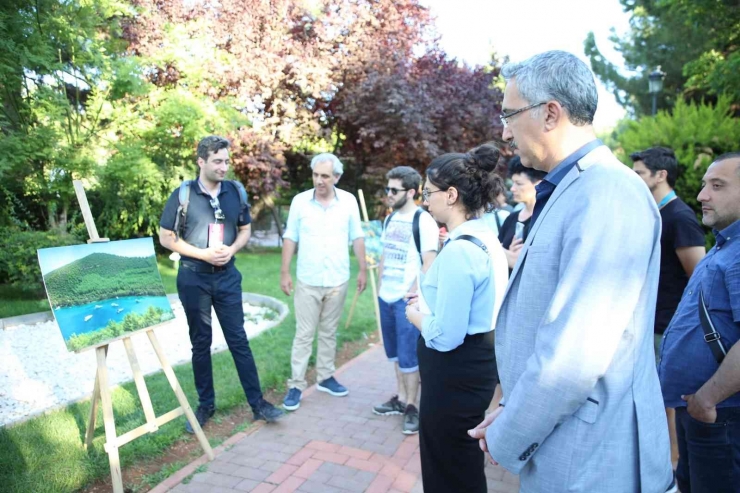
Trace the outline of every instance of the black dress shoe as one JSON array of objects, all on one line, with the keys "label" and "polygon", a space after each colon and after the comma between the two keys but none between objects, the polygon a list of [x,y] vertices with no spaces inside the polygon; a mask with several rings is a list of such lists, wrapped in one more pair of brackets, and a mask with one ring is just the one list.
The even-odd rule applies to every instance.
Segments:
[{"label": "black dress shoe", "polygon": [[[215,411],[215,406],[211,406],[207,407],[199,406],[195,413],[196,418],[199,424],[202,428],[210,418],[214,415]],[[189,421],[186,420],[185,430],[193,435],[194,431]]]},{"label": "black dress shoe", "polygon": [[268,423],[274,422],[283,417],[285,413],[281,410],[277,408],[267,401],[263,399],[259,405],[253,408],[254,420],[264,420]]}]

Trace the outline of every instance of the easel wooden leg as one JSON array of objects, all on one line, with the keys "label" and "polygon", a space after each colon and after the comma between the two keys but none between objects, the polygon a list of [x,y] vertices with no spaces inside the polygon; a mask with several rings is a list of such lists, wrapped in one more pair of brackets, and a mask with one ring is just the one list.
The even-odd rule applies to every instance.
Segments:
[{"label": "easel wooden leg", "polygon": [[96,350],[97,355],[99,391],[101,397],[103,412],[106,440],[105,449],[109,456],[112,484],[114,493],[124,493],[123,487],[115,424],[106,363],[106,347],[101,347]]},{"label": "easel wooden leg", "polygon": [[375,278],[376,273],[374,269],[368,269],[370,274],[371,288],[372,288],[374,305],[376,320],[379,335],[379,339],[382,345],[383,343],[383,338],[381,326],[380,309],[379,310],[378,294],[376,276]]},{"label": "easel wooden leg", "polygon": [[345,328],[346,330],[349,326],[353,317],[354,311],[358,300],[359,294],[359,290],[356,290],[353,299],[349,313],[345,324]]},{"label": "easel wooden leg", "polygon": [[185,395],[180,386],[176,376],[158,342],[158,340],[153,330],[147,330],[147,335],[159,359],[164,372],[187,418],[190,423],[201,446],[210,460],[214,459],[215,455],[193,412]]},{"label": "easel wooden leg", "polygon": [[134,379],[146,419],[148,425],[147,432],[154,432],[158,430],[158,426],[156,422],[156,418],[145,381],[137,360],[132,342],[130,338],[126,336],[123,341],[133,373]]},{"label": "easel wooden leg", "polygon": [[[98,404],[100,397],[99,372],[96,368],[96,373],[93,393],[91,403],[90,415],[85,439],[85,449],[89,451],[92,447],[97,416]],[[107,357],[108,346],[106,345],[102,347],[103,348]]]},{"label": "easel wooden leg", "polygon": [[[380,343],[383,344],[383,340],[380,317],[380,311],[379,307],[376,274],[377,265],[369,265],[368,268],[373,295],[373,299]],[[363,192],[361,189],[358,189],[358,197],[362,214],[363,221],[369,222],[369,218]]]}]

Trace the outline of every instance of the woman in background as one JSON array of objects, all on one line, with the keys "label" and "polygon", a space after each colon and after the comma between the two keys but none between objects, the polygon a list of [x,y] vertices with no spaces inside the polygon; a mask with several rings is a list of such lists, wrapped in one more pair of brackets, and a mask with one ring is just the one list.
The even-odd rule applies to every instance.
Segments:
[{"label": "woman in background", "polygon": [[[509,271],[511,271],[516,263],[521,249],[531,227],[531,218],[536,200],[536,193],[535,186],[546,176],[545,172],[522,166],[519,156],[515,156],[510,163],[510,174],[512,181],[511,191],[514,201],[525,205],[520,211],[512,213],[504,221],[498,233],[498,238],[505,250]],[[519,230],[517,235],[517,226]]]},{"label": "woman in background", "polygon": [[446,224],[450,240],[422,279],[418,302],[411,302],[407,307],[407,317],[421,332],[418,347],[420,371],[423,388],[420,405],[420,443],[424,493],[487,492],[483,453],[475,440],[468,436],[467,431],[480,423],[491,400],[498,380],[494,350],[493,326],[507,285],[507,266],[505,254],[493,231],[475,216],[482,209],[491,211],[495,199],[503,189],[502,179],[493,172],[500,155],[498,149],[491,145],[483,145],[465,154],[455,153],[445,154],[433,160],[427,171],[423,195],[424,201],[436,221]]}]

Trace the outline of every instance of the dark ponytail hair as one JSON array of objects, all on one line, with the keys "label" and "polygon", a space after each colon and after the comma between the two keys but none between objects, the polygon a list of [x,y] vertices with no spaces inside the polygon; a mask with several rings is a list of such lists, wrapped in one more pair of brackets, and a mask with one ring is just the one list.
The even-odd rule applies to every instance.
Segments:
[{"label": "dark ponytail hair", "polygon": [[502,178],[494,172],[500,157],[500,150],[495,145],[487,143],[473,149],[466,153],[447,153],[434,159],[426,171],[426,175],[430,182],[442,190],[446,190],[452,187],[456,188],[469,218],[477,215],[482,208],[487,212],[493,211],[496,197],[505,190]]}]

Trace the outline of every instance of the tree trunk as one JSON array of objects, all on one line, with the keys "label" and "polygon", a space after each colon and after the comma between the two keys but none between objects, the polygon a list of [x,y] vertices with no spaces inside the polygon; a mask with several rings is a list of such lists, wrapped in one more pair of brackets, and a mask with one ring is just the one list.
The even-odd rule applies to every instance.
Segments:
[{"label": "tree trunk", "polygon": [[68,215],[69,204],[66,201],[63,205],[61,213],[59,217],[58,225],[59,229],[66,232],[67,231]]},{"label": "tree trunk", "polygon": [[283,230],[281,222],[280,216],[278,212],[274,206],[271,206],[270,209],[271,213],[276,225],[278,232],[279,239],[278,242],[278,246],[282,245]]}]

